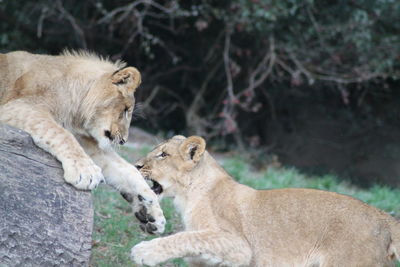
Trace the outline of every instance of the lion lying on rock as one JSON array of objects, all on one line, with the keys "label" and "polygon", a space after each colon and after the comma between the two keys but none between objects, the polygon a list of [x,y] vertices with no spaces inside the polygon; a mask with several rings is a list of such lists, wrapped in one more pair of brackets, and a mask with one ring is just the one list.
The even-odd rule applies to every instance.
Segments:
[{"label": "lion lying on rock", "polygon": [[290,189],[256,190],[235,182],[205,150],[205,142],[201,137],[193,136],[188,138],[177,136],[159,145],[145,157],[135,164],[145,178],[153,182],[153,189],[161,196],[174,196],[174,204],[181,215],[185,226],[185,231],[169,236],[141,242],[132,249],[131,257],[137,264],[154,265],[172,258],[189,257],[192,266],[247,266],[256,267],[312,266],[361,267],[394,266],[395,259],[400,259],[400,223],[389,215],[354,198],[336,193],[309,189]]},{"label": "lion lying on rock", "polygon": [[124,144],[127,140],[129,127],[135,102],[134,93],[142,80],[137,68],[127,67],[121,62],[114,63],[85,52],[66,52],[58,56],[39,55],[18,51],[0,55],[0,122],[14,126],[24,130],[30,134],[36,144],[56,157],[62,163],[65,181],[79,189],[90,190],[94,188],[104,179],[123,194],[136,195],[140,201],[135,201],[134,210],[150,213],[145,215],[152,220],[147,226],[148,232],[163,232],[165,221],[162,211],[158,203],[156,194],[152,191],[136,168],[124,160],[112,150],[112,144]]}]

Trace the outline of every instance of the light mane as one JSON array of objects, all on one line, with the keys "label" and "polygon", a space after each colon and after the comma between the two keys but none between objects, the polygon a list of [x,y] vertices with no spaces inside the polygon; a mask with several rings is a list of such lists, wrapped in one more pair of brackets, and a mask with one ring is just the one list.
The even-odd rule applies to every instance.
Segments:
[{"label": "light mane", "polygon": [[111,64],[117,69],[123,69],[127,64],[123,61],[118,59],[115,62],[111,61],[109,57],[104,57],[95,53],[95,52],[90,51],[86,50],[74,50],[64,49],[61,54],[61,56],[69,57],[81,60],[84,59],[91,60],[89,61],[94,61]]}]

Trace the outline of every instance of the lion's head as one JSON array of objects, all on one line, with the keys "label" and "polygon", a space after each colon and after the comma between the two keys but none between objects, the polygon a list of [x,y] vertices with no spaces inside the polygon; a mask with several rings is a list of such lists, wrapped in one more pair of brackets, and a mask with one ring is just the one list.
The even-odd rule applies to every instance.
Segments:
[{"label": "lion's head", "polygon": [[142,174],[145,179],[149,182],[152,189],[161,199],[164,196],[173,196],[187,185],[192,177],[190,173],[197,167],[204,155],[206,144],[203,138],[196,136],[192,136],[187,138],[183,136],[174,136],[174,137],[160,144],[143,158],[136,162],[135,165]]},{"label": "lion's head", "polygon": [[85,105],[90,105],[91,115],[86,119],[84,127],[87,132],[96,140],[101,148],[105,148],[113,144],[123,144],[127,141],[129,128],[135,103],[134,93],[141,82],[141,76],[138,70],[133,67],[127,67],[113,72],[107,72],[94,82],[89,90],[87,95],[82,103]]}]

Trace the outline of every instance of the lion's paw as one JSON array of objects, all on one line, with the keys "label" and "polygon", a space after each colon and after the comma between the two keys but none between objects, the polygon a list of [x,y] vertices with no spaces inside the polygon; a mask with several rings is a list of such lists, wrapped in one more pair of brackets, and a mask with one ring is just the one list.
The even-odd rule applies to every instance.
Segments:
[{"label": "lion's paw", "polygon": [[142,223],[141,228],[142,230],[151,234],[158,233],[163,233],[165,229],[166,220],[163,214],[163,212],[159,204],[157,196],[151,191],[148,195],[145,189],[138,197],[139,202],[134,208],[134,212],[137,219]]},{"label": "lion's paw", "polygon": [[84,190],[91,190],[97,188],[98,184],[104,181],[104,176],[103,176],[101,168],[96,165],[91,161],[82,160],[74,164],[63,164],[64,172],[64,177],[66,181],[74,186],[79,189]]},{"label": "lion's paw", "polygon": [[158,247],[157,246],[157,239],[154,239],[150,241],[143,241],[138,244],[132,248],[131,253],[131,258],[136,264],[143,265],[154,266],[168,259],[168,256],[163,251],[159,251]]}]

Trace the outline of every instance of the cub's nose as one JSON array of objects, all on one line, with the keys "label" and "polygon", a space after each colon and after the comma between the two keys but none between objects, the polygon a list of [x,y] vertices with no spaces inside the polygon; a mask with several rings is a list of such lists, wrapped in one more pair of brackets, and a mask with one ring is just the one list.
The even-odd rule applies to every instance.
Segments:
[{"label": "cub's nose", "polygon": [[135,162],[135,166],[139,171],[142,167],[143,168],[144,165],[142,163],[138,162],[136,164]]},{"label": "cub's nose", "polygon": [[120,145],[122,145],[126,143],[126,140],[125,139],[121,139],[119,142]]}]

